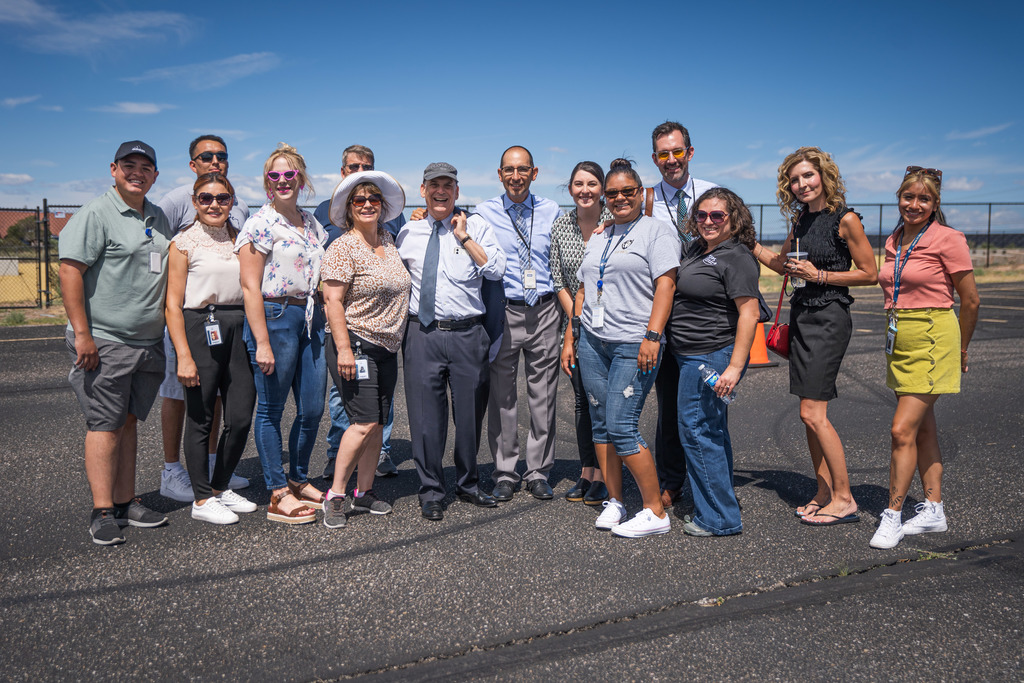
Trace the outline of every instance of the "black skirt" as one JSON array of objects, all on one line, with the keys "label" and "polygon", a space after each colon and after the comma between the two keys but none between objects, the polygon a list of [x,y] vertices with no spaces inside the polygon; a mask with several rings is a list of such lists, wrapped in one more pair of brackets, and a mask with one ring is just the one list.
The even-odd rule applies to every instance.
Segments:
[{"label": "black skirt", "polygon": [[838,300],[821,307],[808,307],[797,303],[792,306],[790,318],[790,392],[802,398],[827,401],[837,397],[836,380],[841,364],[852,335],[852,320],[848,306]]}]

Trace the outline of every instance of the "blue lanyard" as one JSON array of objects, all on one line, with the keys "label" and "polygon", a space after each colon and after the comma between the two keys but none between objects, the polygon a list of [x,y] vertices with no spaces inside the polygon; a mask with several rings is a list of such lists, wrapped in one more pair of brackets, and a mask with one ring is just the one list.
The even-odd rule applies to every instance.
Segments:
[{"label": "blue lanyard", "polygon": [[896,309],[897,302],[900,289],[902,273],[906,266],[912,251],[931,224],[929,223],[921,230],[908,247],[901,266],[900,263],[900,257],[902,246],[902,232],[897,244],[894,268],[894,288],[892,310]]},{"label": "blue lanyard", "polygon": [[599,295],[603,292],[603,279],[607,263],[611,255],[619,246],[643,215],[640,215],[627,227],[616,243],[614,249],[611,248],[611,243],[614,236],[616,226],[612,225],[612,233],[606,241],[606,243],[599,266],[599,278],[597,281],[597,287]]}]

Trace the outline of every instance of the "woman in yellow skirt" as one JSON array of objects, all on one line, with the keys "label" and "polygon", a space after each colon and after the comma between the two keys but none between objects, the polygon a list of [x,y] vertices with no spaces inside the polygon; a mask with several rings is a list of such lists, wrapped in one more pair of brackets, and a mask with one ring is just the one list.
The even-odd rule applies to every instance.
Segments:
[{"label": "woman in yellow skirt", "polygon": [[[941,170],[910,166],[897,193],[900,218],[896,228],[885,244],[886,258],[878,279],[883,290],[888,317],[886,337],[887,386],[896,392],[897,404],[891,430],[890,498],[870,545],[875,548],[894,548],[905,535],[947,531],[941,491],[943,469],[933,406],[941,394],[960,393],[960,375],[968,370],[967,349],[978,319],[979,299],[966,239],[963,233],[946,226],[940,206]],[[917,515],[902,524],[902,508],[916,469],[920,474],[926,501],[916,506]],[[954,289],[961,303],[959,320],[953,311]]]}]

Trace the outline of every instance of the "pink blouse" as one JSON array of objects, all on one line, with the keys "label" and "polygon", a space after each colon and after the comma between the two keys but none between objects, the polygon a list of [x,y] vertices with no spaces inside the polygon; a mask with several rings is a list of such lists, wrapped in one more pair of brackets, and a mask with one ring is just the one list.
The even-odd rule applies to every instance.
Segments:
[{"label": "pink blouse", "polygon": [[[901,281],[897,309],[934,308],[952,308],[954,300],[953,274],[972,271],[973,267],[965,235],[959,231],[933,222],[914,248],[904,268],[902,264],[906,256],[906,249],[901,249]],[[879,273],[878,281],[883,290],[886,310],[892,308],[897,237],[902,239],[902,230],[891,234],[885,243],[885,261]]]}]

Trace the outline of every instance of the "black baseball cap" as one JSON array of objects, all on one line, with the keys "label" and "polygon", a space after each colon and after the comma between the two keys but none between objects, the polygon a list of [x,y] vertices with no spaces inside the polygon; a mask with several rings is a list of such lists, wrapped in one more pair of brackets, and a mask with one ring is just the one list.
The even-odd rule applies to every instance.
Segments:
[{"label": "black baseball cap", "polygon": [[153,163],[155,168],[157,165],[155,150],[149,145],[139,140],[123,142],[118,149],[113,162],[116,162],[132,154],[140,154],[146,157]]}]

